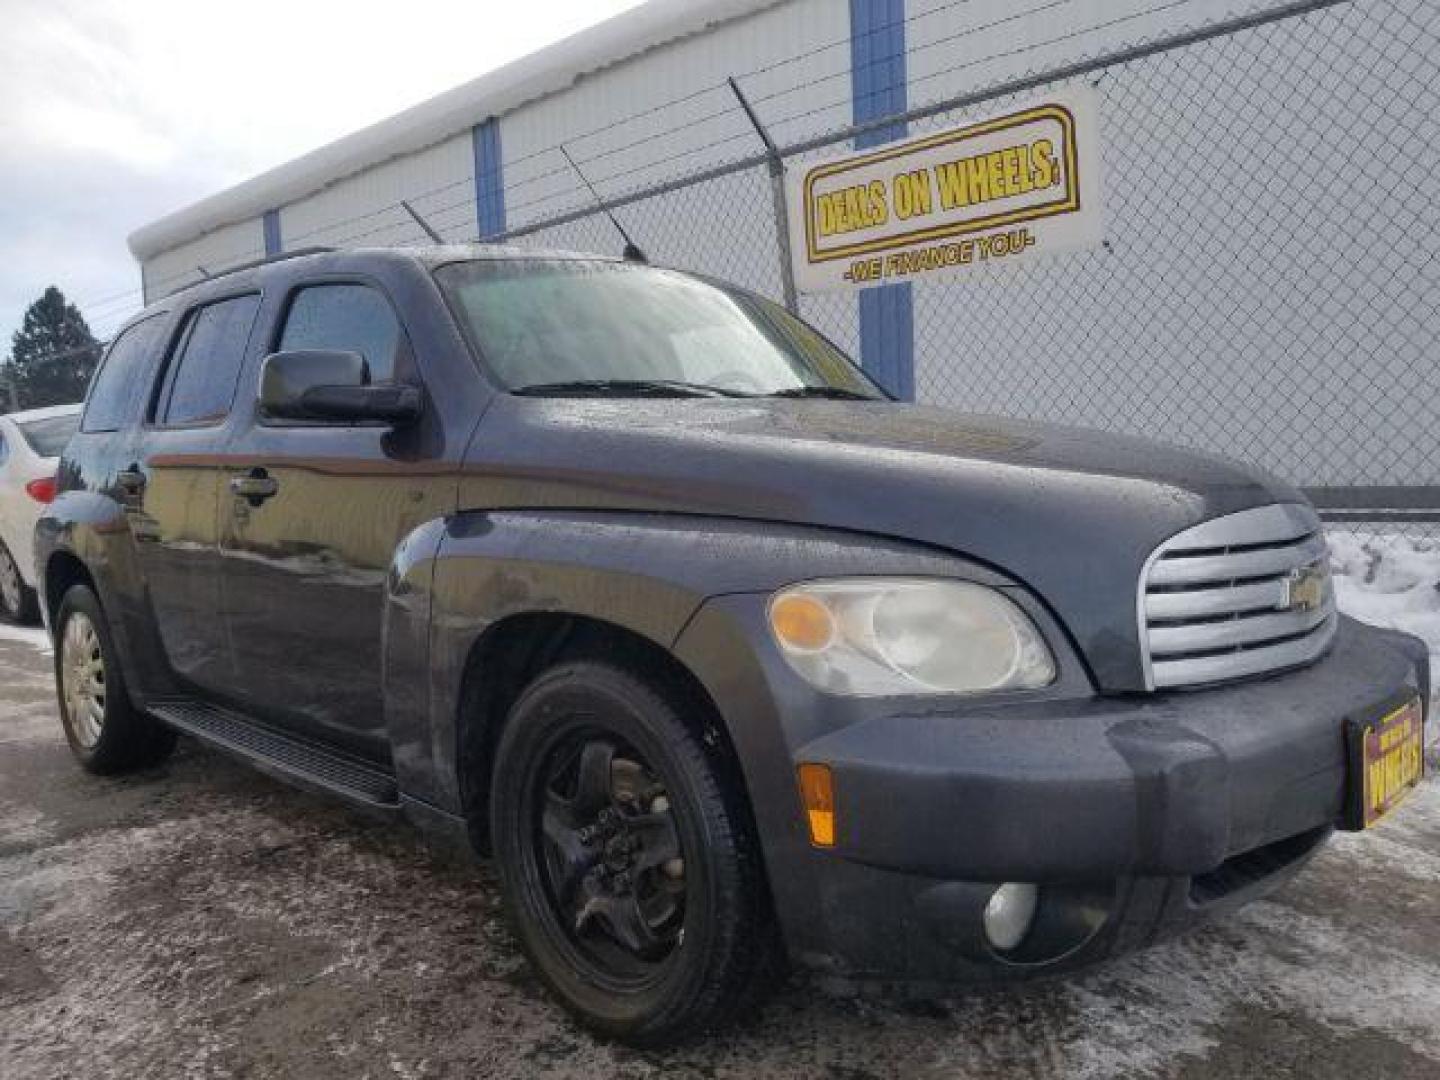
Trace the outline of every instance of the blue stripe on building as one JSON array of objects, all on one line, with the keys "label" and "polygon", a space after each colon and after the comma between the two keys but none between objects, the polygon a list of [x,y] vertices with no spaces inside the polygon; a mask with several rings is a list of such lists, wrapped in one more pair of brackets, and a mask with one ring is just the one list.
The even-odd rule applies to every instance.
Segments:
[{"label": "blue stripe on building", "polygon": [[[850,0],[853,119],[857,123],[903,112],[907,106],[905,23],[905,0]],[[859,296],[861,362],[866,372],[901,399],[914,400],[914,341],[912,285],[904,284],[865,289]],[[895,123],[863,134],[855,140],[858,149],[904,137],[905,125]]]},{"label": "blue stripe on building", "polygon": [[501,145],[498,119],[491,118],[473,128],[472,135],[478,235],[482,239],[504,233],[506,226]]},{"label": "blue stripe on building", "polygon": [[280,254],[283,250],[280,219],[280,213],[278,209],[265,211],[262,220],[263,238],[265,254],[268,257]]}]

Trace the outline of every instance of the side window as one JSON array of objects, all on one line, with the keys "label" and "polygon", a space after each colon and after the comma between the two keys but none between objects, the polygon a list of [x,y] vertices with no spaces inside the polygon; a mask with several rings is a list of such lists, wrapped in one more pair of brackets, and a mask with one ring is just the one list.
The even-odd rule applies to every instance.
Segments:
[{"label": "side window", "polygon": [[230,410],[249,338],[260,302],[259,294],[248,294],[199,307],[190,313],[169,367],[156,414],[156,421],[164,426],[222,421]]},{"label": "side window", "polygon": [[388,299],[375,289],[359,284],[329,284],[304,287],[294,295],[287,314],[279,347],[281,351],[308,349],[353,351],[361,354],[367,363],[372,383],[390,382],[394,378],[396,357],[401,339],[400,327]]},{"label": "side window", "polygon": [[150,394],[154,351],[165,322],[163,318],[153,316],[127,329],[112,345],[91,387],[81,426],[83,432],[103,432],[120,430],[138,421]]}]

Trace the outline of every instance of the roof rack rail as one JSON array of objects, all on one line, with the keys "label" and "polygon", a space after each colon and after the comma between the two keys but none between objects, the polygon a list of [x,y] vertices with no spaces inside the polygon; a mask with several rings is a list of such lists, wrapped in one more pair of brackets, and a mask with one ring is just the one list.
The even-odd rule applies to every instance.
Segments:
[{"label": "roof rack rail", "polygon": [[324,246],[309,246],[279,253],[243,263],[212,273],[201,267],[196,267],[203,275],[200,281],[193,281],[178,287],[165,294],[164,298],[168,298],[202,283],[221,279],[234,274],[266,265],[304,256],[333,252],[340,249]]}]

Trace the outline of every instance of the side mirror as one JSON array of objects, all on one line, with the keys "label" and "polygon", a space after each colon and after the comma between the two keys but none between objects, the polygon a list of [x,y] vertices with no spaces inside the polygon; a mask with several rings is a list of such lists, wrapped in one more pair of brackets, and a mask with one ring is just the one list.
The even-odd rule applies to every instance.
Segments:
[{"label": "side mirror", "polygon": [[272,354],[264,359],[261,372],[259,403],[262,414],[270,418],[354,423],[385,422],[399,425],[416,421],[422,413],[422,397],[415,387],[394,385],[374,386],[370,384],[368,367],[359,353],[349,351],[297,350]]}]

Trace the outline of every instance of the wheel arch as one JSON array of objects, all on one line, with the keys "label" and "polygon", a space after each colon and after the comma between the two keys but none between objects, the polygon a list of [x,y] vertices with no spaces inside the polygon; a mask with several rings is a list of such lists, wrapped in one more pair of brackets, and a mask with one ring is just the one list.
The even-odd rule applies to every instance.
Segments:
[{"label": "wheel arch", "polygon": [[719,710],[697,676],[668,648],[637,631],[595,616],[565,611],[534,611],[513,614],[493,624],[474,643],[465,661],[455,720],[456,752],[462,807],[472,842],[479,851],[489,853],[489,794],[496,749],[511,707],[527,686],[542,672],[565,661],[588,659],[611,663],[647,680],[678,704],[705,744],[717,751],[749,817],[747,826],[754,829],[750,795],[735,747]]},{"label": "wheel arch", "polygon": [[715,720],[747,777],[752,770],[739,733],[726,730],[724,704],[698,664],[680,658],[681,635],[709,600],[726,594],[768,591],[807,577],[853,573],[967,571],[988,580],[973,564],[909,543],[806,526],[690,515],[588,510],[510,509],[464,512],[435,525],[432,535],[405,545],[416,565],[394,578],[405,585],[394,598],[413,617],[391,622],[387,634],[387,702],[402,788],[450,815],[463,815],[482,803],[475,786],[485,778],[494,734],[477,735],[470,716],[494,718],[547,658],[600,640],[631,663],[669,672]]},{"label": "wheel arch", "polygon": [[50,554],[46,561],[42,585],[42,599],[47,625],[53,629],[56,616],[63,598],[70,588],[77,584],[83,584],[98,594],[94,576],[80,557],[68,549],[58,549]]}]

